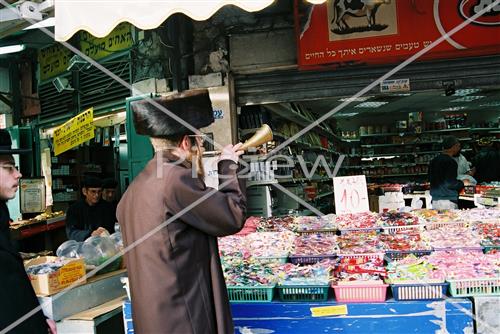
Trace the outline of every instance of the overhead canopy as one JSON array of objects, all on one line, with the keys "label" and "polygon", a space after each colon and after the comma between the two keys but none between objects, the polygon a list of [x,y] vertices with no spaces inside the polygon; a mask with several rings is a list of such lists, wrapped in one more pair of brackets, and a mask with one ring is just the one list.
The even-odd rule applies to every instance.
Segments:
[{"label": "overhead canopy", "polygon": [[56,0],[55,5],[55,16],[56,20],[55,31],[55,40],[60,41],[65,41],[72,37],[78,30],[85,30],[97,37],[103,37],[107,35],[120,23],[126,21],[141,29],[154,29],[164,22],[169,16],[175,13],[182,13],[196,20],[206,20],[224,5],[235,5],[247,11],[259,11],[272,4],[275,0],[157,0],[126,1],[120,0],[90,1]]}]

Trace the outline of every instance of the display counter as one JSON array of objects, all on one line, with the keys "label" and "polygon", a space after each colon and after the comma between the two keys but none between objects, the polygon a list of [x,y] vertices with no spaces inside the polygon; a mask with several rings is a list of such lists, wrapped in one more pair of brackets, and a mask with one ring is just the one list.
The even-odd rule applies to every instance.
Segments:
[{"label": "display counter", "polygon": [[32,222],[20,223],[10,226],[10,232],[11,238],[18,246],[18,250],[22,252],[38,252],[44,250],[51,250],[54,254],[58,246],[67,240],[65,229],[65,215],[53,218]]},{"label": "display counter", "polygon": [[[470,299],[450,298],[445,300],[431,301],[395,301],[391,299],[381,303],[354,303],[344,304],[331,301],[319,303],[304,302],[290,303],[275,302],[265,303],[232,303],[232,311],[236,332],[242,334],[251,333],[339,333],[407,333],[411,332],[424,333],[474,333],[472,306]],[[311,308],[333,306],[346,305],[347,309],[347,315],[313,317]]]}]

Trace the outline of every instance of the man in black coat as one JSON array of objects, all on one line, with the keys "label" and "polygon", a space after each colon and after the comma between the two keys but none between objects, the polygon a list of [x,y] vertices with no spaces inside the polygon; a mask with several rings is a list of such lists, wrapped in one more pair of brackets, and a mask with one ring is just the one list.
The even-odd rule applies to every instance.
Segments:
[{"label": "man in black coat", "polygon": [[114,224],[116,220],[115,215],[109,203],[101,200],[102,188],[102,182],[99,178],[91,177],[86,177],[83,184],[82,189],[83,198],[69,207],[66,216],[66,233],[69,240],[83,241],[91,236],[96,236],[107,232],[110,234],[114,232]]},{"label": "man in black coat", "polygon": [[[0,332],[5,329],[29,312],[39,306],[38,300],[35,294],[30,281],[25,271],[21,257],[11,242],[9,225],[10,217],[6,202],[15,197],[18,186],[18,182],[22,175],[17,168],[12,154],[18,154],[26,152],[27,150],[11,149],[11,139],[9,133],[4,129],[0,129],[0,266],[1,270],[0,279]],[[49,328],[46,320],[41,310],[11,329],[10,333],[42,333],[47,334]],[[55,323],[49,319],[51,327],[55,330]]]}]

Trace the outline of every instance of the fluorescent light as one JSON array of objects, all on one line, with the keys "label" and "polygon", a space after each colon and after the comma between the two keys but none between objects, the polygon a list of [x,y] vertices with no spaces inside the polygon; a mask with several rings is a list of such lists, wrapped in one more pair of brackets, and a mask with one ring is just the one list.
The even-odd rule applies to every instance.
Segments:
[{"label": "fluorescent light", "polygon": [[492,101],[494,102],[490,102],[483,104],[481,104],[480,107],[500,107],[500,101]]},{"label": "fluorescent light", "polygon": [[455,107],[451,107],[440,109],[440,111],[449,112],[462,110],[467,108],[464,106],[457,106]]},{"label": "fluorescent light", "polygon": [[359,114],[358,112],[350,112],[348,113],[341,113],[336,116],[340,117],[352,117]]},{"label": "fluorescent light", "polygon": [[375,101],[371,101],[373,102],[364,102],[359,104],[354,107],[357,108],[377,108],[383,105],[388,104],[388,102],[380,101],[381,102]]},{"label": "fluorescent light", "polygon": [[0,47],[0,54],[6,54],[19,52],[24,50],[25,49],[25,45],[21,44],[17,45],[6,46]]},{"label": "fluorescent light", "polygon": [[319,4],[321,4],[327,1],[325,0],[307,0],[308,2],[316,5]]},{"label": "fluorescent light", "polygon": [[475,93],[479,92],[482,89],[457,89],[453,95],[451,96],[464,96]]},{"label": "fluorescent light", "polygon": [[474,96],[468,95],[449,101],[452,102],[469,102],[480,99],[486,97],[484,96]]},{"label": "fluorescent light", "polygon": [[344,102],[346,101],[351,102],[363,102],[371,98],[373,96],[363,96],[359,97],[354,97],[342,98],[337,101]]},{"label": "fluorescent light", "polygon": [[51,17],[46,19],[31,25],[23,29],[24,30],[38,29],[48,27],[55,26],[55,18],[53,17]]}]

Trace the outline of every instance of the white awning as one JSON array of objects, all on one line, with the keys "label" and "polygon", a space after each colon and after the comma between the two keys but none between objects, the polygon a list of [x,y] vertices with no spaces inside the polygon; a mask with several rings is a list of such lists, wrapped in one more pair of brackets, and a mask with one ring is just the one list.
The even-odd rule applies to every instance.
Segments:
[{"label": "white awning", "polygon": [[[72,37],[78,30],[86,30],[97,38],[106,36],[120,23],[126,21],[141,29],[147,30],[156,28],[174,13],[182,13],[198,21],[207,19],[222,7],[226,5],[234,5],[250,12],[259,11],[272,4],[275,0],[55,0],[55,16],[56,20],[55,31],[55,41],[65,41]],[[313,4],[321,4],[327,0],[306,0]]]},{"label": "white awning", "polygon": [[196,20],[206,20],[222,7],[229,4],[237,6],[247,11],[259,11],[272,4],[275,0],[55,0],[55,40],[60,41],[65,41],[72,37],[78,30],[85,30],[97,37],[103,37],[107,35],[120,23],[126,21],[141,29],[154,29],[164,22],[169,16],[175,13],[182,13]]}]

